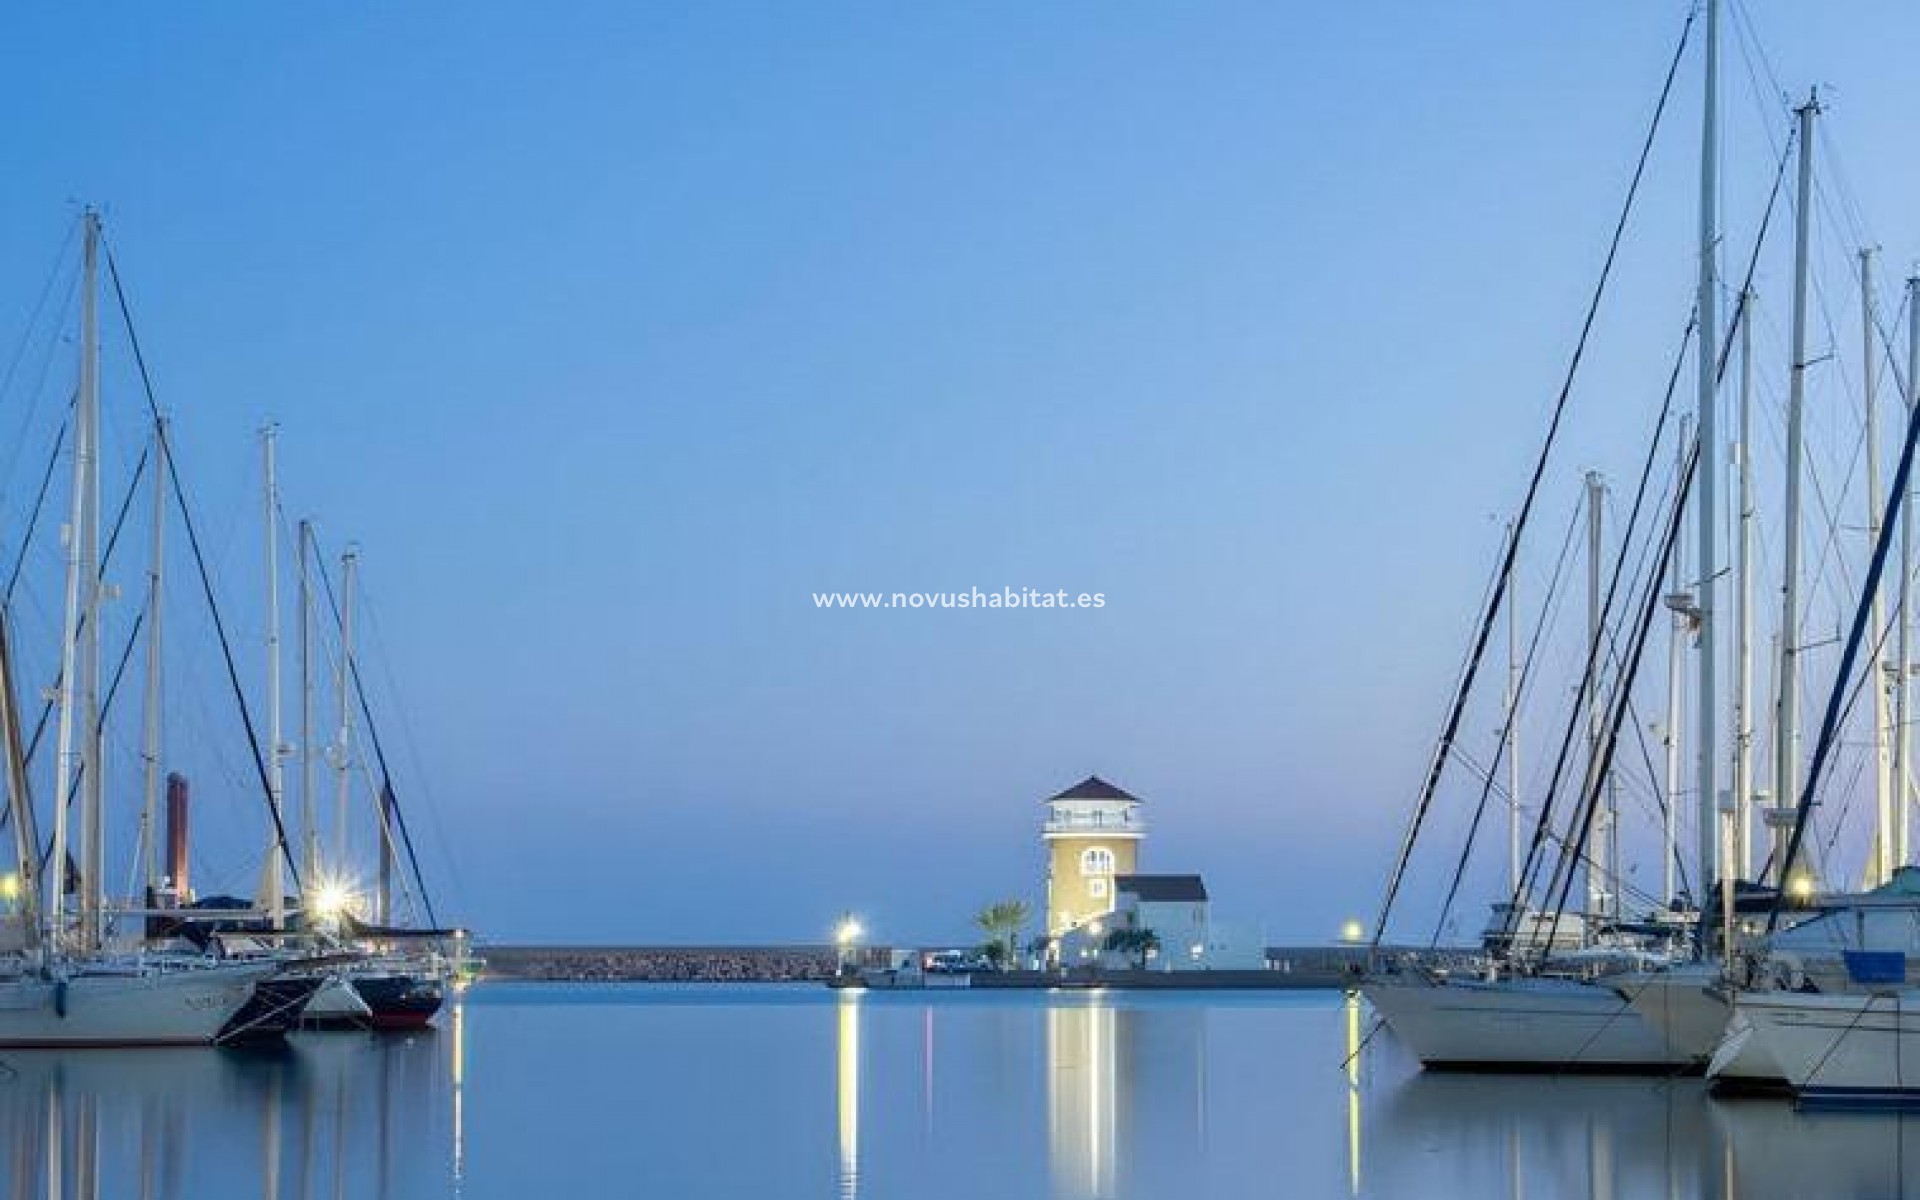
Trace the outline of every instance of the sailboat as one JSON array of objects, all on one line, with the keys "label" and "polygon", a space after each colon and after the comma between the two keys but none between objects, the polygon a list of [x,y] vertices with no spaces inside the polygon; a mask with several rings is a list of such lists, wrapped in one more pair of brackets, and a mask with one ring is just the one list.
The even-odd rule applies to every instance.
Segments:
[{"label": "sailboat", "polygon": [[[1771,938],[1761,977],[1729,993],[1733,1015],[1707,1072],[1718,1080],[1761,1068],[1775,1072],[1802,1101],[1848,1105],[1908,1107],[1920,1103],[1920,1073],[1907,1065],[1920,1062],[1920,991],[1913,967],[1920,962],[1920,873],[1905,867],[1877,891]],[[1877,599],[1896,524],[1901,533],[1902,624],[1910,569],[1911,474],[1920,433],[1920,393],[1913,368],[1920,364],[1920,311],[1915,311],[1909,331],[1908,422],[1900,460],[1829,699],[1826,715],[1797,807],[1780,869],[1790,879],[1803,849],[1808,823],[1837,735],[1863,639],[1870,629],[1878,637]],[[1874,850],[1881,868],[1890,861],[1891,806],[1882,806]],[[1909,302],[1920,298],[1920,280],[1909,280]],[[1906,822],[1903,798],[1897,820]]]},{"label": "sailboat", "polygon": [[[1528,914],[1522,882],[1516,877],[1502,936],[1488,941],[1492,952],[1474,977],[1376,969],[1361,987],[1387,1026],[1429,1067],[1667,1072],[1698,1068],[1702,1056],[1644,1018],[1611,979],[1665,967],[1674,951],[1672,937],[1585,939],[1587,949],[1562,955],[1552,932],[1543,941],[1537,936],[1538,914]],[[1704,733],[1699,747],[1702,884],[1715,879],[1713,706],[1713,617],[1715,396],[1721,362],[1717,317],[1717,96],[1719,4],[1708,0],[1706,19],[1699,256],[1696,302],[1697,442],[1683,457],[1654,570],[1656,581],[1673,561],[1689,488],[1694,491],[1701,544],[1701,593],[1682,598],[1698,637]],[[1606,653],[1600,615],[1608,608],[1593,601],[1586,669],[1579,693],[1592,704],[1587,769],[1575,835],[1562,851],[1560,907],[1575,873],[1584,865],[1595,931],[1619,918],[1594,902],[1603,898],[1594,880],[1606,871],[1619,878],[1608,793],[1611,758],[1650,623],[1662,598],[1651,581],[1628,623],[1628,662],[1620,666],[1609,711],[1600,698],[1599,667]],[[1482,650],[1511,578],[1520,536],[1536,498],[1579,358],[1577,352],[1519,514],[1509,530],[1503,563],[1387,891],[1374,941],[1377,949],[1413,846],[1451,749]],[[1545,923],[1551,932],[1583,918],[1557,911]],[[1543,805],[1539,833],[1546,833],[1548,814]],[[1592,301],[1597,310],[1606,274]]]},{"label": "sailboat", "polygon": [[[18,948],[0,967],[0,1047],[86,1047],[208,1044],[284,1026],[284,1005],[257,990],[280,972],[280,963],[228,962],[207,955],[118,953],[110,949],[104,878],[103,748],[100,692],[99,441],[97,278],[100,226],[96,212],[84,213],[80,375],[75,405],[73,471],[62,644],[53,836],[45,880],[28,779],[12,641],[0,611],[0,720],[20,911]],[[81,803],[82,829],[76,907],[69,907],[68,797],[78,792]]]}]

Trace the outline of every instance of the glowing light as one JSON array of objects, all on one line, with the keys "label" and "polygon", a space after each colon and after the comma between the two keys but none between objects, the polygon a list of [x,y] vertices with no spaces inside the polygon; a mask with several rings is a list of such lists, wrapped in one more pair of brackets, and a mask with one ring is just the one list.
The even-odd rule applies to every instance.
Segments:
[{"label": "glowing light", "polygon": [[1096,920],[1089,923],[1087,927],[1088,933],[1093,936],[1100,936],[1103,931],[1103,926],[1100,921]]},{"label": "glowing light", "polygon": [[1358,919],[1350,919],[1341,926],[1341,937],[1343,941],[1351,943],[1361,942],[1365,935],[1365,927]]},{"label": "glowing light", "polygon": [[1798,873],[1789,882],[1787,892],[1794,900],[1806,900],[1812,897],[1815,890],[1814,881],[1810,875],[1803,873]]},{"label": "glowing light", "polygon": [[20,876],[11,872],[0,876],[0,898],[10,902],[18,900],[22,892]]},{"label": "glowing light", "polygon": [[843,948],[850,946],[865,933],[861,924],[849,915],[841,921],[836,930],[834,936],[836,944]]},{"label": "glowing light", "polygon": [[334,919],[347,912],[354,902],[355,897],[343,883],[336,881],[320,881],[314,892],[312,904],[315,915],[324,920]]}]

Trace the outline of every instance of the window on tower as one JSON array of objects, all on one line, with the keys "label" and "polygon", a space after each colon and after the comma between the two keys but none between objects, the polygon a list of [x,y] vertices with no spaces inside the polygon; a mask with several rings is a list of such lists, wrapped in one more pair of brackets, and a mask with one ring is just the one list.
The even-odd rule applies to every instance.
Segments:
[{"label": "window on tower", "polygon": [[1108,876],[1114,872],[1114,857],[1112,851],[1105,847],[1093,847],[1082,852],[1080,866],[1082,876]]}]

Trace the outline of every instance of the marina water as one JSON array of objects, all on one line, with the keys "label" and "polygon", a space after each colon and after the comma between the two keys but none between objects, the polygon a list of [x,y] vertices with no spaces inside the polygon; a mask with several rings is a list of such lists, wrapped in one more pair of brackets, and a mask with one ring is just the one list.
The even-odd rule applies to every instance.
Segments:
[{"label": "marina water", "polygon": [[1711,1099],[1699,1080],[1422,1074],[1357,1000],[1329,992],[1273,996],[1062,993],[835,994],[805,986],[717,987],[491,984],[468,990],[432,1030],[415,1036],[297,1035],[289,1049],[263,1054],[202,1050],[7,1053],[0,1076],[0,1197],[86,1196],[218,1200],[234,1197],[1083,1197],[1920,1197],[1920,1117],[1802,1113],[1781,1101]]}]

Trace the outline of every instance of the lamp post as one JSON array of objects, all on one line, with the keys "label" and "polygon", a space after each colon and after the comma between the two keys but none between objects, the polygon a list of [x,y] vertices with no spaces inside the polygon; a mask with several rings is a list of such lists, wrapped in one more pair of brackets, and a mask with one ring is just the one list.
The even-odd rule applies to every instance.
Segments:
[{"label": "lamp post", "polygon": [[841,974],[847,974],[852,966],[853,952],[859,939],[865,932],[858,920],[849,912],[843,914],[835,930],[834,938],[837,958],[837,971]]}]

